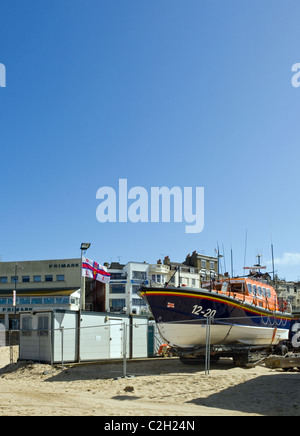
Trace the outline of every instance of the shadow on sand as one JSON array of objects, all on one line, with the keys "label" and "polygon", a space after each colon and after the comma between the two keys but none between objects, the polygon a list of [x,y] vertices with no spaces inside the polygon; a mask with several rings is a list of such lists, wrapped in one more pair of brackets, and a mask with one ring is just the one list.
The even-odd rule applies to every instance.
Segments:
[{"label": "shadow on sand", "polygon": [[[164,375],[175,376],[179,374],[188,374],[204,373],[204,364],[192,365],[183,365],[178,358],[154,359],[149,359],[134,361],[127,361],[127,369],[126,373],[128,377],[132,376],[137,377]],[[67,366],[65,369],[44,380],[50,382],[82,380],[103,379],[109,379],[123,376],[123,363],[115,361],[116,362],[105,362],[101,363],[97,362],[93,363]],[[233,367],[233,362],[227,359],[211,365],[211,369],[219,369],[226,370]]]},{"label": "shadow on sand", "polygon": [[228,388],[218,393],[213,394],[206,398],[197,398],[188,402],[196,405],[208,407],[249,413],[252,414],[259,414],[267,416],[300,416],[300,387],[298,386],[300,382],[300,374],[297,373],[291,374],[278,373],[267,376],[260,376],[252,380],[246,381],[233,387]]}]

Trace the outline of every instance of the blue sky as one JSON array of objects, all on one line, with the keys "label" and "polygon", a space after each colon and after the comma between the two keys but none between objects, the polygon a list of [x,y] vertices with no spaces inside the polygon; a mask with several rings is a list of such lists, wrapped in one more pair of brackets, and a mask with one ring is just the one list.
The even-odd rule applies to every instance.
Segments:
[{"label": "blue sky", "polygon": [[[247,235],[246,264],[254,264],[256,254],[263,254],[262,262],[270,268],[272,242],[279,276],[294,280],[300,279],[300,260],[299,227],[300,89],[291,85],[292,65],[300,61],[299,1],[191,0],[187,1],[93,0],[0,0],[0,62],[6,66],[6,88],[0,88],[1,206],[0,254],[3,261],[78,257],[81,241],[92,242],[88,255],[99,262],[119,260],[124,263],[132,260],[154,262],[168,254],[173,261],[181,261],[194,250],[212,256],[218,244],[225,253],[226,269],[230,270],[230,249],[233,249],[235,274],[243,274],[246,231]],[[200,234],[185,234],[184,223],[99,223],[96,218],[98,187],[109,186],[117,190],[119,178],[127,178],[129,187],[141,186],[148,190],[156,186],[205,187],[205,228]]]}]

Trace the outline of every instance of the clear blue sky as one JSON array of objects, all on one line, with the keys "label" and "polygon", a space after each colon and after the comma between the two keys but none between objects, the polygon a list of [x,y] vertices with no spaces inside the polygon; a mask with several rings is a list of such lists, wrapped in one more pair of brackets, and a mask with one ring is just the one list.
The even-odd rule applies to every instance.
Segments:
[{"label": "clear blue sky", "polygon": [[[133,0],[0,0],[0,62],[6,66],[7,86],[0,89],[1,205],[0,255],[3,261],[78,257],[81,241],[92,242],[88,255],[99,262],[119,260],[124,263],[131,260],[153,262],[168,254],[173,261],[181,261],[194,250],[213,256],[217,243],[225,253],[226,269],[230,270],[230,248],[233,248],[235,274],[243,274],[246,229],[247,231],[246,264],[253,264],[258,253],[263,255],[262,262],[266,264],[271,258],[271,234],[279,277],[296,280],[300,277],[300,253],[299,234],[300,88],[293,88],[291,66],[300,61],[299,0],[276,1],[204,0],[163,0],[159,1]],[[99,223],[96,219],[96,191],[103,186],[117,187],[119,178],[127,178],[129,187],[142,186],[149,190],[154,186],[205,187],[205,228],[200,234],[185,234],[184,223]]]}]

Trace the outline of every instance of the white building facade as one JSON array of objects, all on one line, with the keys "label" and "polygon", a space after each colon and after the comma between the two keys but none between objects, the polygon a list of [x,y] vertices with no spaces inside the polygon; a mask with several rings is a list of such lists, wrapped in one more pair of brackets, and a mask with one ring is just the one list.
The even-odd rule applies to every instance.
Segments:
[{"label": "white building facade", "polygon": [[[144,300],[138,296],[138,291],[142,285],[149,285],[157,287],[163,287],[167,285],[176,287],[183,286],[194,288],[201,288],[201,276],[203,276],[203,268],[200,270],[194,266],[188,265],[181,263],[170,262],[168,255],[163,262],[160,260],[155,264],[149,264],[145,262],[129,262],[125,265],[114,263],[108,266],[108,271],[111,275],[110,283],[106,285],[106,311],[109,312],[144,315],[150,314],[148,307]],[[211,271],[205,270],[205,278],[211,276]]]}]

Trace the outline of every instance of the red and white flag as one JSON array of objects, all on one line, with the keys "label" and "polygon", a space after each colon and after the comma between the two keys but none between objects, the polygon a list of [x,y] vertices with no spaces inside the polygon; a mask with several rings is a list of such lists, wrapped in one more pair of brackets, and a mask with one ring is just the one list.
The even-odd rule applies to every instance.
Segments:
[{"label": "red and white flag", "polygon": [[98,281],[105,283],[109,283],[111,275],[106,271],[106,268],[97,263],[92,260],[82,257],[82,276],[91,278]]}]

